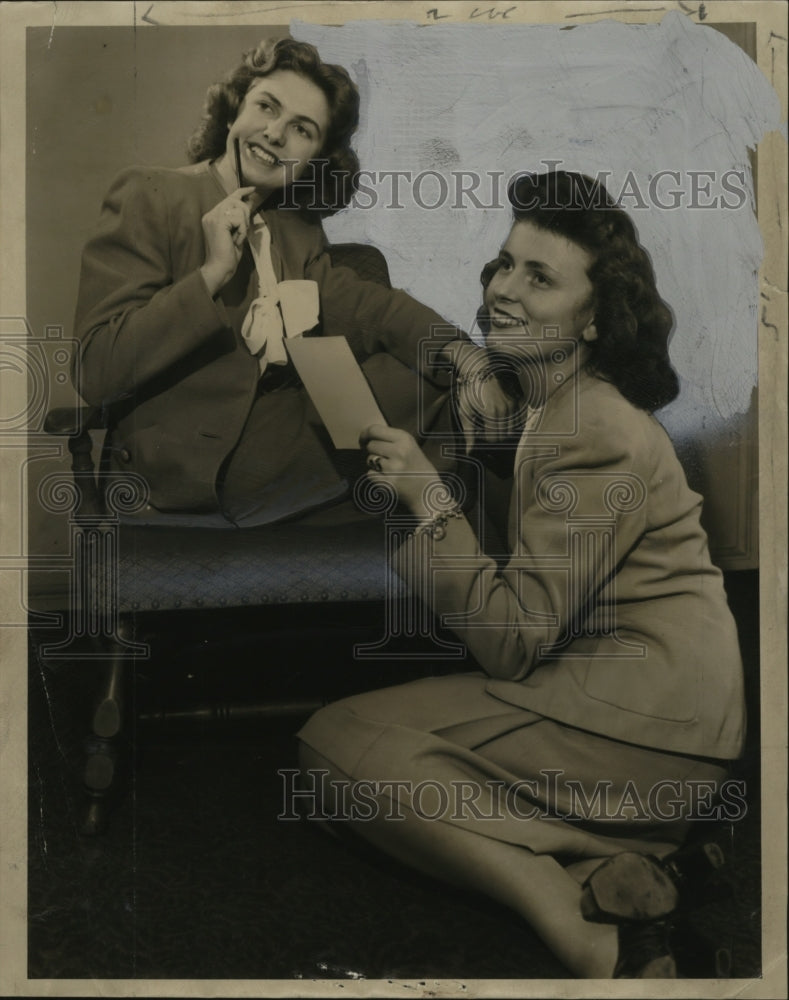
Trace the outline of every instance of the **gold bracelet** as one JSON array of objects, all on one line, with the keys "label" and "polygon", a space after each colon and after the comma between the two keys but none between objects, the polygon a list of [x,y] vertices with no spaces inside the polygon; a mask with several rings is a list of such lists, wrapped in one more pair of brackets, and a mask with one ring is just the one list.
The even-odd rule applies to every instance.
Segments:
[{"label": "gold bracelet", "polygon": [[463,512],[459,505],[455,505],[447,510],[433,514],[427,519],[420,523],[413,531],[414,536],[422,534],[429,534],[434,540],[439,541],[445,537],[447,524],[450,518],[463,518]]}]

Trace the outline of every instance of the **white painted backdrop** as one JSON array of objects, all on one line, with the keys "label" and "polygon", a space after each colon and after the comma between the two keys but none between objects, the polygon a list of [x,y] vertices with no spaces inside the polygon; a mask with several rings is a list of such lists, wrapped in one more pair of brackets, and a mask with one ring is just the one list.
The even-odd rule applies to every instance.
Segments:
[{"label": "white painted backdrop", "polygon": [[[447,24],[418,26],[405,23],[359,22],[336,28],[298,22],[291,25],[293,37],[316,44],[324,60],[346,65],[362,90],[364,116],[356,145],[364,169],[436,171],[452,182],[452,171],[504,172],[505,179],[522,170],[540,170],[542,161],[561,160],[564,168],[590,174],[609,172],[609,188],[633,214],[642,242],[652,256],[660,291],[677,315],[670,355],[682,378],[682,396],[660,416],[675,438],[694,437],[707,421],[725,421],[748,410],[757,372],[758,271],[763,247],[754,211],[748,152],[768,130],[779,126],[778,97],[754,62],[718,31],[672,12],[659,25],[630,25],[609,21],[574,26]],[[378,184],[379,205],[347,211],[327,223],[331,239],[373,242],[386,253],[394,282],[467,330],[479,304],[478,270],[496,253],[509,227],[509,210],[472,207],[423,210],[401,182],[401,211],[387,208],[390,182]],[[638,207],[628,174],[649,202],[649,179],[661,169],[680,172],[680,185],[668,176],[657,187],[662,203],[691,199],[691,171],[744,172],[748,197],[737,196],[703,177],[698,202],[725,201],[740,208]],[[439,181],[425,177],[420,199],[429,204],[439,200]],[[489,185],[484,183],[477,194],[484,203]],[[730,174],[728,183],[736,189],[741,183]]]}]

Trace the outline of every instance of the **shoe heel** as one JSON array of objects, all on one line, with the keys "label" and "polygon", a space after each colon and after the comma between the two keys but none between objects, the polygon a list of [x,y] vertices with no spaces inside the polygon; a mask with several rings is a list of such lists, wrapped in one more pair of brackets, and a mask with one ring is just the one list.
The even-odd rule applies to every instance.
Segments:
[{"label": "shoe heel", "polygon": [[619,954],[613,978],[666,979],[678,977],[677,965],[670,939],[670,927],[665,921],[653,921],[641,924],[625,924],[618,927]]},{"label": "shoe heel", "polygon": [[713,902],[718,902],[731,897],[733,888],[723,873],[727,860],[720,846],[712,841],[681,850],[659,862],[675,883],[680,895],[679,909],[688,910]]}]

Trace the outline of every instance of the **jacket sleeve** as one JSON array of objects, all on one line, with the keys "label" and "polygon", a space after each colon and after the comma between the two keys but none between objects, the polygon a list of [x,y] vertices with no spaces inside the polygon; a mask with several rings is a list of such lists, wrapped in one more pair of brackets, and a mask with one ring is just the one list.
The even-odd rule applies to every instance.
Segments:
[{"label": "jacket sleeve", "polygon": [[442,385],[449,384],[449,372],[445,363],[438,359],[440,343],[459,338],[468,340],[465,333],[445,320],[437,313],[401,290],[387,288],[376,282],[363,280],[349,267],[332,267],[328,252],[323,251],[306,266],[306,277],[316,281],[320,287],[323,330],[325,335],[344,335],[359,361],[379,352],[387,352],[409,367]]},{"label": "jacket sleeve", "polygon": [[222,306],[213,301],[198,269],[175,280],[170,251],[171,226],[164,180],[160,174],[133,167],[117,176],[104,201],[97,230],[84,249],[75,322],[76,335],[81,342],[80,363],[75,369],[75,382],[84,399],[94,405],[108,404],[128,396],[153,377],[162,373],[228,324]]},{"label": "jacket sleeve", "polygon": [[483,553],[466,518],[449,519],[445,537],[438,542],[425,535],[410,536],[395,554],[395,569],[423,601],[458,635],[483,669],[492,677],[517,681],[527,676],[554,645],[571,641],[612,613],[609,586],[617,565],[646,529],[646,491],[648,459],[637,433],[616,432],[611,422],[591,419],[582,432],[558,444],[548,444],[549,438],[538,437],[534,445],[521,446],[513,496],[516,518],[510,554],[504,567]]}]

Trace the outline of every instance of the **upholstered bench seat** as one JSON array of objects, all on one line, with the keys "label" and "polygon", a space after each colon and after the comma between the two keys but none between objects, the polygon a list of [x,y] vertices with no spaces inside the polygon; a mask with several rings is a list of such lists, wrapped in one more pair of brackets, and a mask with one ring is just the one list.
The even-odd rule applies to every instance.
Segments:
[{"label": "upholstered bench seat", "polygon": [[307,524],[297,521],[239,530],[197,530],[186,527],[141,527],[121,525],[118,542],[118,609],[121,614],[148,611],[309,603],[382,600],[402,592],[402,583],[387,565],[383,519],[360,515],[358,520],[335,525]]}]

